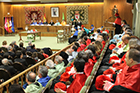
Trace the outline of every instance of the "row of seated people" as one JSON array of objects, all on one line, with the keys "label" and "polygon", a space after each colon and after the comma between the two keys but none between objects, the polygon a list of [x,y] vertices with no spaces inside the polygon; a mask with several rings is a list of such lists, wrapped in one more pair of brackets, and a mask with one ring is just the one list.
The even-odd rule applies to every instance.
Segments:
[{"label": "row of seated people", "polygon": [[[26,77],[26,82],[23,87],[25,92],[32,93],[38,93],[42,87],[46,87],[45,86],[50,79],[50,78],[54,78],[59,72],[61,72],[64,67],[70,62],[74,59],[75,59],[75,61],[71,63],[71,66],[66,68],[66,72],[64,72],[61,76],[61,77],[58,76],[53,82],[53,84],[49,92],[49,93],[53,93],[54,91],[54,87],[58,84],[55,83],[59,82],[62,84],[66,85],[68,81],[71,82],[69,81],[73,82],[70,84],[69,82],[70,87],[68,88],[70,88],[69,92],[71,91],[75,91],[72,93],[78,93],[82,87],[86,79],[89,75],[93,67],[93,66],[96,62],[99,57],[100,54],[102,49],[103,49],[103,46],[105,46],[105,42],[103,42],[103,36],[100,34],[95,42],[91,43],[91,40],[87,38],[87,36],[83,37],[85,38],[80,38],[77,42],[64,52],[63,50],[60,54],[60,55],[55,56],[54,61],[49,59],[50,60],[47,60],[45,64],[46,66],[46,68],[44,65],[44,69],[46,69],[48,69],[41,73],[42,72],[38,72],[37,78],[34,72],[29,72]],[[43,75],[45,72],[46,71],[48,71],[47,74],[42,77],[38,74],[40,73]],[[87,52],[81,51],[86,48],[87,45],[89,45],[86,51]],[[77,86],[79,83],[79,88],[75,89],[74,90],[74,86]],[[42,69],[41,67],[40,71],[43,70],[43,67]],[[39,79],[37,82],[36,79]],[[75,57],[78,56],[78,58]],[[57,89],[55,90],[56,92],[57,90]],[[64,78],[67,77],[66,79]],[[76,78],[75,76],[76,74]],[[70,77],[70,81],[69,79]],[[41,79],[43,80],[40,80]],[[62,82],[64,83],[61,83]]]},{"label": "row of seated people", "polygon": [[[130,43],[134,48],[134,45],[136,49],[132,50],[131,51],[129,54],[134,55],[134,52],[137,52],[136,57],[137,55],[137,58],[133,56],[133,57],[128,56],[130,57],[131,61],[130,62],[128,57],[128,59],[129,63],[125,62],[124,63],[122,62],[118,62],[121,61],[119,60],[115,61],[116,62],[113,66],[117,67],[119,65],[118,69],[119,68],[120,70],[120,67],[125,69],[122,74],[120,74],[119,78],[118,78],[114,76],[118,76],[116,74],[112,73],[113,71],[110,72],[110,69],[112,68],[112,70],[117,69],[112,67],[106,71],[104,70],[108,68],[115,62],[113,61],[115,60],[110,61],[113,58],[110,58],[109,53],[113,53],[112,54],[111,57],[115,55],[116,57],[116,55],[121,58],[127,52],[129,48],[129,44],[130,36],[132,35],[132,31],[129,29],[123,29],[126,30],[120,38],[123,40],[118,43],[122,43],[117,45],[120,47],[119,52],[115,51],[112,52],[110,49],[108,54],[108,52],[106,53],[106,57],[105,57],[99,70],[97,74],[97,76],[101,74],[102,73],[106,75],[107,76],[100,76],[95,79],[96,80],[96,84],[95,81],[94,81],[90,90],[90,92],[96,93],[100,92],[96,90],[102,90],[103,93],[105,92],[118,93],[118,91],[122,93],[139,93],[140,89],[138,83],[139,85],[139,63],[138,62],[140,61],[139,56],[138,56],[140,52],[139,53],[140,41],[139,43],[138,39],[134,40],[132,39],[132,42]],[[72,67],[66,68],[66,69],[65,73],[62,74],[59,80],[62,82],[60,83],[61,82],[54,84],[56,85],[52,86],[52,89],[50,93],[53,93],[54,91],[58,93],[67,93],[65,92],[79,93],[80,90],[84,84],[85,80],[86,80],[84,76],[81,75],[81,77],[79,76],[78,75],[76,66],[74,64],[74,68],[72,70],[73,65],[70,66]],[[83,70],[81,70],[82,73],[83,71],[86,76],[89,76],[90,72],[92,69],[93,65],[89,64],[91,65],[87,66],[88,70],[86,72],[86,63],[85,66]],[[109,81],[113,81],[115,80],[113,77],[117,78],[117,83],[114,84],[110,82]],[[138,73],[136,76],[137,77],[131,77],[136,73]],[[69,85],[67,81],[71,81],[72,83]],[[75,75],[71,77],[72,74],[75,73],[77,74]],[[80,64],[81,69],[82,69],[82,66]],[[133,51],[134,51],[132,54],[130,53]],[[110,75],[111,72],[111,74],[115,74],[114,75]],[[111,87],[113,89],[110,91]],[[135,45],[134,42],[137,42]],[[126,65],[127,64],[126,68],[124,65]],[[131,81],[132,78],[134,81]],[[125,61],[124,59],[123,57],[123,61]],[[90,61],[87,61],[90,63],[91,59]],[[74,62],[77,61],[76,59]],[[109,46],[112,47],[112,46],[113,45]],[[81,60],[79,59],[78,59],[79,61]],[[108,73],[110,74],[108,75],[107,75]],[[126,85],[129,84],[131,85]],[[92,49],[94,49],[93,47]],[[87,56],[86,58],[88,58]],[[107,62],[107,58],[108,60]],[[120,64],[122,63],[122,65]],[[136,70],[135,68],[136,66]],[[132,74],[131,72],[132,70]],[[106,81],[107,79],[108,81]],[[67,84],[68,86],[66,86]],[[135,58],[137,59],[134,59]],[[138,61],[135,61],[136,60]],[[133,66],[135,67],[132,67]],[[130,71],[127,71],[128,70]],[[76,76],[77,75],[77,78]],[[130,76],[127,76],[128,75]],[[103,91],[104,90],[106,91]]]},{"label": "row of seated people", "polygon": [[[5,41],[3,41],[3,44],[1,48],[0,49],[0,68],[2,68],[6,70],[10,73],[10,76],[13,76],[24,70],[29,67],[46,58],[50,55],[51,55],[51,49],[49,48],[45,48],[41,49],[37,48],[36,50],[35,45],[31,45],[33,44],[30,42],[27,44],[30,45],[25,48],[24,49],[22,41],[19,45],[20,46],[16,45],[16,44],[15,40],[12,45],[11,43],[8,47],[7,44],[7,42]],[[16,67],[15,68],[15,64],[17,64],[21,65],[21,69]]]},{"label": "row of seated people", "polygon": [[96,75],[96,77],[93,82],[89,91],[91,93],[139,93],[140,91],[140,87],[139,89],[140,83],[139,85],[140,75],[140,63],[139,65],[140,59],[140,39],[137,37],[132,35],[132,32],[129,26],[128,25],[124,25],[123,28],[123,33],[118,35],[118,34],[114,36],[114,37],[111,41],[105,56]]}]

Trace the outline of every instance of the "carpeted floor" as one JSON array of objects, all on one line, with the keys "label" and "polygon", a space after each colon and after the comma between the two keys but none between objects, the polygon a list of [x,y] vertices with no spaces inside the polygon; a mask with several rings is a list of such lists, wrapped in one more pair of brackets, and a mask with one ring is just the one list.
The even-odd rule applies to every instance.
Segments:
[{"label": "carpeted floor", "polygon": [[[36,37],[36,38],[35,42],[32,43],[36,45],[36,48],[40,48],[49,47],[52,49],[62,49],[66,47],[67,45],[68,47],[68,42],[62,43],[57,43],[57,38],[55,37],[48,37],[42,36],[40,41],[40,37]],[[18,46],[21,41],[19,43],[19,39],[20,39],[18,34],[14,35],[16,36],[0,36],[0,44],[1,42],[0,46],[1,46],[3,41],[6,40],[8,44],[9,45],[12,41],[16,41],[16,42]],[[28,45],[27,37],[26,36],[22,36],[22,40],[25,40],[23,42],[25,47],[26,46]]]}]

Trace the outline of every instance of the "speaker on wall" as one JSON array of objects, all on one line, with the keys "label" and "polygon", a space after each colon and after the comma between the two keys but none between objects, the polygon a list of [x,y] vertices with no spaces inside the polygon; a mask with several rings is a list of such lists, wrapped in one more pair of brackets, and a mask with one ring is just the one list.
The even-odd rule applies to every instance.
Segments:
[{"label": "speaker on wall", "polygon": [[132,0],[127,0],[127,3],[132,3]]}]

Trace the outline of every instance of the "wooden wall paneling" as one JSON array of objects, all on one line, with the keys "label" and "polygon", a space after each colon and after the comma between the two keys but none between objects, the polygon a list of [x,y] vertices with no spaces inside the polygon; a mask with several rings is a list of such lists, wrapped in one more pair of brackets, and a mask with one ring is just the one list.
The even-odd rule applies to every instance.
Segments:
[{"label": "wooden wall paneling", "polygon": [[[131,11],[132,9],[132,4],[130,4],[126,3],[126,0],[104,0],[104,12],[103,19],[104,17],[103,21],[104,21],[110,17],[111,15],[112,17],[112,13],[111,9],[113,9],[114,5],[117,5],[118,11],[122,20],[126,20],[127,22],[130,26],[131,28],[132,26],[132,16],[133,16]],[[113,22],[114,22],[114,20],[116,19],[112,18],[108,20]],[[106,24],[103,25],[110,26],[112,25]]]}]

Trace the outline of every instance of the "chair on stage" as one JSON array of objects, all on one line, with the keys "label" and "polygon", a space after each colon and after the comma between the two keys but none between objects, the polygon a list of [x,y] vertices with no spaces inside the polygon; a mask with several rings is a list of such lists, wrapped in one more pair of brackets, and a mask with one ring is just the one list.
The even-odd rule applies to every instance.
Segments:
[{"label": "chair on stage", "polygon": [[57,35],[57,43],[63,42],[63,44],[65,39],[64,30],[58,30]]}]

